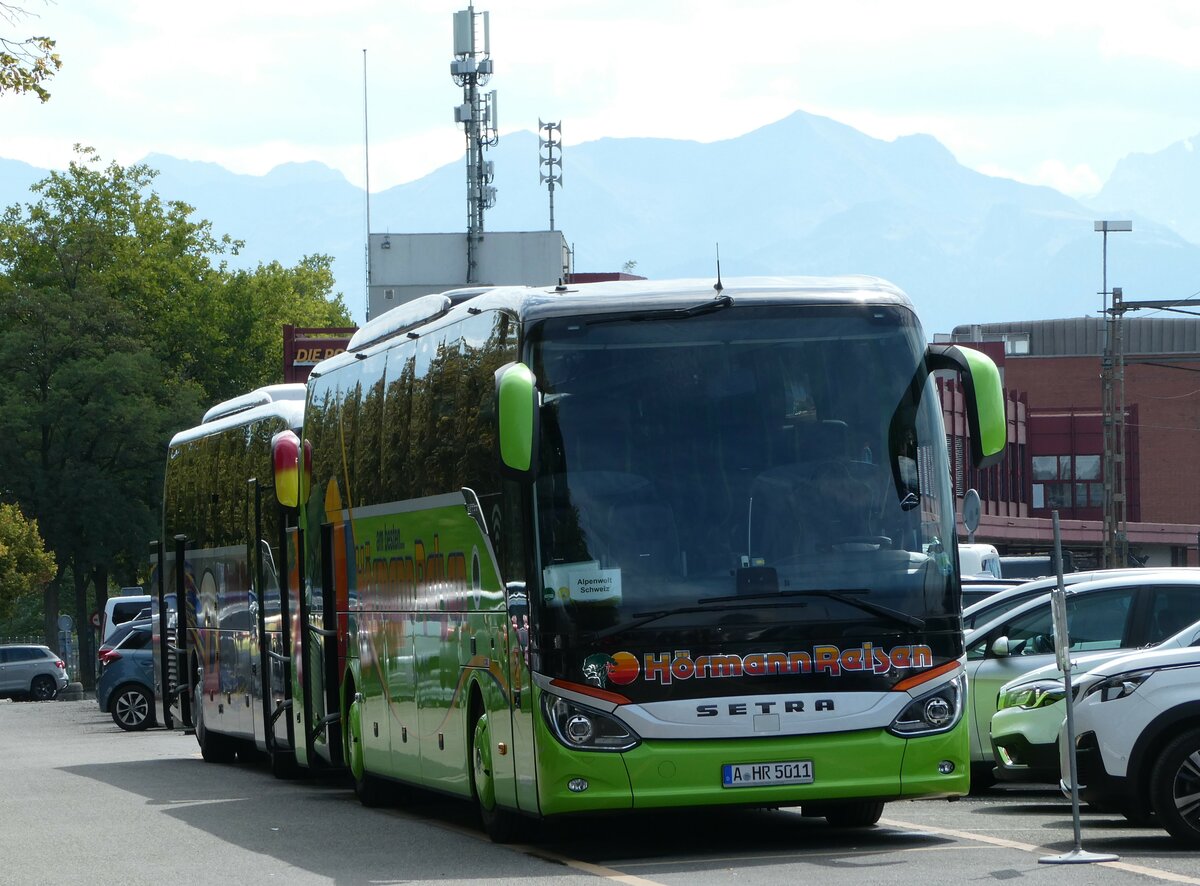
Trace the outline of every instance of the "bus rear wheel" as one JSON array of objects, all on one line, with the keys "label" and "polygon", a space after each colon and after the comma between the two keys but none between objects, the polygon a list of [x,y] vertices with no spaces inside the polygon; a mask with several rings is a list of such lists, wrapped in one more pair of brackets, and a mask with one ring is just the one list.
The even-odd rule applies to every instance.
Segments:
[{"label": "bus rear wheel", "polygon": [[482,825],[492,840],[497,843],[509,843],[516,839],[521,829],[521,823],[517,815],[501,808],[496,802],[492,763],[492,744],[487,712],[480,712],[473,728],[470,752],[470,768],[472,791],[476,798]]}]

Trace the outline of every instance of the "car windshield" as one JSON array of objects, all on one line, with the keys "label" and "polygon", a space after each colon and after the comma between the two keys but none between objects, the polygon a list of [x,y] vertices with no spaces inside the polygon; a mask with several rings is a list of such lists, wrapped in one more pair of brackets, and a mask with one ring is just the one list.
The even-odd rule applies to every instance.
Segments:
[{"label": "car windshield", "polygon": [[948,469],[939,405],[921,361],[925,346],[910,313],[902,309],[855,306],[733,307],[676,320],[549,320],[535,331],[532,361],[543,399],[536,509],[542,578],[541,623],[562,644],[587,643],[642,629],[662,635],[721,624],[725,640],[801,635],[808,629],[854,633],[920,629],[928,618],[956,621],[960,613],[951,552],[942,546],[953,532],[953,501],[942,494]]}]

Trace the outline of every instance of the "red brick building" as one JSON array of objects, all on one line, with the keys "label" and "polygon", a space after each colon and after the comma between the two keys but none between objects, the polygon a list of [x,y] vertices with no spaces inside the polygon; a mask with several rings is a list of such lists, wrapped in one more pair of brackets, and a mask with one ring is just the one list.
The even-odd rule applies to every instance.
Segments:
[{"label": "red brick building", "polygon": [[[994,543],[1004,553],[1046,552],[1052,544],[1051,513],[1058,510],[1064,545],[1081,565],[1095,563],[1103,546],[1103,469],[1102,356],[1105,345],[1105,324],[1099,317],[965,326],[936,339],[981,348],[996,360],[1002,371],[1008,401],[1010,450],[1004,464],[980,473],[964,466],[965,425],[953,383],[942,382],[943,409],[960,495],[972,485],[979,491],[985,507],[975,540]],[[1200,470],[1194,457],[1200,442],[1200,320],[1127,316],[1122,323],[1125,361],[1127,536],[1131,555],[1148,558],[1148,565],[1196,565],[1200,526]]]}]

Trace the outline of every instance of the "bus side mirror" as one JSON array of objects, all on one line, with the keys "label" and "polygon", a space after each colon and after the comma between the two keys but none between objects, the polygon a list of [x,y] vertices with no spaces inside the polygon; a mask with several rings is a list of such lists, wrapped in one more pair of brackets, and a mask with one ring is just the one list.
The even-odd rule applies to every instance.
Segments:
[{"label": "bus side mirror", "polygon": [[295,508],[307,497],[307,491],[311,481],[311,445],[307,440],[302,443],[292,430],[286,430],[275,435],[272,439],[271,447],[272,453],[275,493],[278,503],[284,507]]},{"label": "bus side mirror", "polygon": [[537,424],[538,418],[536,380],[531,370],[522,363],[509,363],[497,370],[495,376],[496,388],[499,455],[504,473],[512,478],[523,479],[532,476],[536,459]]},{"label": "bus side mirror", "polygon": [[972,463],[977,468],[985,468],[999,463],[1004,457],[1007,436],[1005,402],[999,372],[994,362],[985,354],[975,349],[950,345],[929,345],[926,354],[926,363],[929,371],[948,370],[958,373],[961,381],[970,436]]}]

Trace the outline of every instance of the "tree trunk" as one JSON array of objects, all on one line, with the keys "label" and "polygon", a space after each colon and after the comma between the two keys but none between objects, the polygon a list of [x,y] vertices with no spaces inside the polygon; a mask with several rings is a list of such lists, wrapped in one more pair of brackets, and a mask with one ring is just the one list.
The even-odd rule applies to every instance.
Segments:
[{"label": "tree trunk", "polygon": [[86,569],[76,568],[74,577],[76,621],[79,644],[78,655],[79,669],[78,678],[85,690],[92,690],[95,686],[95,674],[96,654],[93,642],[94,631],[88,618],[87,595],[89,573]]},{"label": "tree trunk", "polygon": [[63,650],[59,648],[59,633],[57,625],[60,606],[60,591],[62,572],[61,567],[56,575],[46,586],[43,596],[44,603],[43,616],[43,630],[45,643],[58,654],[62,654]]},{"label": "tree trunk", "polygon": [[[106,567],[98,566],[92,571],[94,590],[95,611],[103,614],[108,596],[108,572]],[[98,646],[100,639],[97,633],[96,638],[96,646],[92,657],[98,656]]]}]

